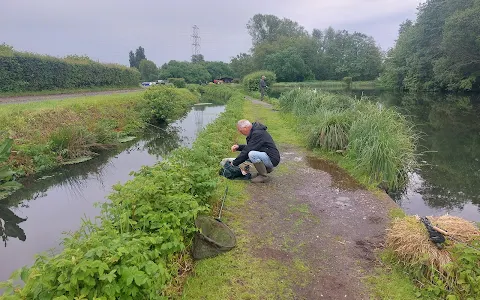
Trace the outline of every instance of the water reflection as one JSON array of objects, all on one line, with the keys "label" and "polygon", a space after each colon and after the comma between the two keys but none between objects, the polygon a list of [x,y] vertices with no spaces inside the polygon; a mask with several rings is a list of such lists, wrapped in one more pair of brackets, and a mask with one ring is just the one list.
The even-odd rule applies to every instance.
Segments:
[{"label": "water reflection", "polygon": [[[407,211],[414,213],[419,210],[435,213],[443,213],[447,212],[465,217],[473,221],[480,221],[480,183],[480,125],[479,118],[480,108],[477,96],[439,95],[405,95],[399,96],[384,94],[378,98],[388,103],[393,104],[404,114],[409,116],[423,134],[419,142],[419,152],[422,165],[412,176],[412,188],[402,195],[394,195],[396,199],[400,201]],[[430,209],[426,210],[425,205]],[[472,210],[472,206],[477,208]]]},{"label": "water reflection", "polygon": [[45,251],[58,246],[63,232],[74,231],[80,226],[82,218],[93,218],[98,214],[100,209],[94,206],[94,202],[104,202],[114,184],[125,182],[131,178],[130,173],[138,170],[145,165],[153,165],[173,150],[181,146],[190,147],[197,135],[206,125],[212,121],[224,110],[224,106],[209,106],[197,110],[193,110],[182,119],[167,127],[149,126],[139,138],[121,145],[117,148],[103,152],[92,160],[80,164],[63,167],[49,174],[28,178],[23,181],[24,187],[0,202],[0,231],[4,245],[0,250],[0,281],[6,280],[14,270],[31,263],[35,254]]},{"label": "water reflection", "polygon": [[21,241],[26,241],[26,235],[23,229],[20,228],[18,224],[27,220],[26,218],[21,218],[16,215],[7,207],[1,204],[0,205],[0,234],[4,243],[5,247],[7,246],[7,242],[11,236],[11,238],[17,238]]}]

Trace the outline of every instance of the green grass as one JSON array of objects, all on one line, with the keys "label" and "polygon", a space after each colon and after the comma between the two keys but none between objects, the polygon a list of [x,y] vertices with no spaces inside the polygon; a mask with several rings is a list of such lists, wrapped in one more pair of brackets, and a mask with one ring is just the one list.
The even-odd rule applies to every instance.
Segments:
[{"label": "green grass", "polygon": [[[246,225],[249,221],[248,216],[242,215],[243,206],[248,205],[249,199],[246,192],[246,182],[226,181],[229,187],[229,195],[226,202],[223,221],[234,231],[237,237],[238,246],[231,251],[214,258],[203,260],[195,264],[193,273],[187,278],[181,299],[292,299],[294,295],[292,289],[296,285],[304,285],[309,282],[306,274],[310,271],[303,261],[298,259],[287,265],[274,260],[266,260],[258,258],[252,253],[253,248]],[[295,122],[292,117],[284,116],[277,112],[273,112],[268,108],[253,104],[249,101],[245,101],[243,105],[244,116],[252,121],[259,121],[268,126],[268,130],[277,144],[302,145],[302,141],[295,132]],[[308,214],[309,210],[308,206],[292,207],[297,212]],[[287,172],[289,167],[280,165],[278,172]],[[285,247],[289,250],[294,251],[290,242],[285,240]],[[264,240],[266,245],[271,242],[272,237]],[[222,186],[217,189],[222,192]]]},{"label": "green grass", "polygon": [[305,144],[304,140],[296,133],[297,121],[294,116],[277,112],[272,112],[271,108],[255,105],[249,101],[247,101],[244,106],[244,113],[246,118],[253,122],[257,121],[267,126],[269,132],[277,144],[286,144],[300,146],[304,146]]},{"label": "green grass", "polygon": [[193,273],[188,277],[185,283],[182,296],[178,297],[172,296],[172,298],[191,299],[269,299],[281,297],[277,299],[292,299],[293,293],[291,288],[293,283],[288,281],[288,267],[276,261],[257,258],[252,254],[252,246],[250,236],[245,227],[246,219],[237,213],[246,204],[249,199],[245,191],[246,183],[234,181],[225,181],[217,190],[222,191],[225,185],[229,185],[229,192],[225,206],[223,222],[227,224],[235,233],[237,238],[237,247],[231,251],[214,258],[202,260],[195,264]]},{"label": "green grass", "polygon": [[69,101],[50,100],[40,101],[25,103],[21,103],[5,104],[1,106],[0,115],[0,121],[5,121],[1,119],[7,117],[12,113],[19,113],[42,109],[48,109],[69,107],[92,106],[98,105],[104,102],[109,101],[107,102],[114,101],[114,102],[141,96],[144,90],[139,90],[138,92],[134,92],[122,94],[114,95],[103,95],[80,97],[67,100]]},{"label": "green grass", "polygon": [[389,269],[384,267],[384,268],[376,268],[376,275],[368,277],[366,281],[370,284],[371,292],[375,297],[375,299],[402,300],[412,300],[419,299],[417,290],[409,276],[399,269],[394,267]]},{"label": "green grass", "polygon": [[57,101],[53,100],[28,103],[2,105],[0,112],[0,123],[2,127],[0,138],[8,136],[14,139],[13,152],[9,164],[21,174],[30,174],[50,169],[61,164],[64,159],[74,159],[91,153],[90,149],[101,144],[114,144],[119,139],[138,130],[143,126],[142,112],[140,108],[143,102],[141,91],[127,94],[104,95],[74,98],[68,101]]},{"label": "green grass", "polygon": [[405,211],[402,210],[404,209],[398,208],[394,208],[389,211],[389,216],[392,220],[398,218],[404,218],[406,215]]},{"label": "green grass", "polygon": [[140,89],[141,91],[141,87],[137,86],[133,86],[131,87],[96,87],[76,89],[69,89],[49,90],[39,91],[17,92],[0,92],[0,98],[16,97],[31,96],[47,96],[51,95],[72,94],[77,94],[92,92],[112,91]]},{"label": "green grass", "polygon": [[[336,89],[347,89],[347,84],[342,81],[337,81],[329,80],[327,81],[317,81],[295,82],[280,82],[273,85],[274,88],[279,87],[277,88],[292,87],[306,87],[313,88]],[[372,89],[372,90],[377,88],[375,81],[354,81],[351,88],[354,89]]]}]

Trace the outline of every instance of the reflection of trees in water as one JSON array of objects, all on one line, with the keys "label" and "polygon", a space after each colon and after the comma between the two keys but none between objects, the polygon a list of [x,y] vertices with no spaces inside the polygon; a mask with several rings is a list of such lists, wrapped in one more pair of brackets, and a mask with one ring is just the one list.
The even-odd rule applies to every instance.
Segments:
[{"label": "reflection of trees in water", "polygon": [[150,155],[155,155],[157,159],[165,156],[172,151],[180,146],[182,142],[180,136],[181,127],[177,126],[169,126],[161,129],[157,128],[148,128],[142,138],[144,142],[143,149],[146,149]]},{"label": "reflection of trees in water", "polygon": [[113,164],[110,160],[113,156],[125,151],[130,152],[146,149],[150,155],[164,156],[180,145],[179,136],[178,132],[182,128],[170,126],[164,130],[156,129],[147,131],[143,137],[139,140],[126,143],[113,150],[103,152],[98,156],[91,160],[79,164],[66,166],[57,169],[48,174],[43,174],[26,178],[22,182],[25,186],[0,202],[0,233],[5,244],[9,237],[14,237],[24,241],[27,239],[25,233],[18,224],[26,220],[15,215],[11,209],[17,207],[23,207],[28,208],[28,202],[46,196],[48,191],[54,188],[60,188],[65,189],[77,198],[83,197],[82,193],[88,187],[89,179],[94,179],[98,182],[103,185],[105,174],[105,170]]},{"label": "reflection of trees in water", "polygon": [[417,172],[424,180],[421,186],[415,190],[421,194],[424,200],[430,207],[439,208],[462,208],[468,201],[480,206],[480,146],[480,123],[478,118],[480,110],[476,96],[468,96],[432,94],[421,95],[407,94],[401,95],[383,94],[381,101],[397,106],[402,113],[409,116],[416,125],[418,130],[423,132],[419,147],[420,159],[424,164]]},{"label": "reflection of trees in water", "polygon": [[194,109],[195,127],[195,132],[197,137],[201,130],[202,131],[204,124],[204,118],[203,120],[204,113],[206,106],[204,105],[197,105],[192,109]]},{"label": "reflection of trees in water", "polygon": [[9,238],[17,238],[22,241],[26,241],[26,236],[24,231],[20,228],[18,224],[22,222],[26,221],[26,219],[16,216],[14,212],[4,205],[0,204],[0,234],[4,243],[5,247],[7,246],[7,242]]}]

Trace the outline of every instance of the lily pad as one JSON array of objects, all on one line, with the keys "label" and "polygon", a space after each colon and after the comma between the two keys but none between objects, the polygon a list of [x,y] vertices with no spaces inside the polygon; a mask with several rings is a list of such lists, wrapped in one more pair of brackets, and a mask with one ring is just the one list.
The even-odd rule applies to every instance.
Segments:
[{"label": "lily pad", "polygon": [[75,158],[77,159],[70,160],[63,162],[63,165],[71,165],[85,162],[86,161],[90,160],[94,157],[88,156],[84,156],[86,157]]},{"label": "lily pad", "polygon": [[128,136],[121,138],[118,140],[120,143],[125,143],[133,140],[137,137],[131,136]]}]

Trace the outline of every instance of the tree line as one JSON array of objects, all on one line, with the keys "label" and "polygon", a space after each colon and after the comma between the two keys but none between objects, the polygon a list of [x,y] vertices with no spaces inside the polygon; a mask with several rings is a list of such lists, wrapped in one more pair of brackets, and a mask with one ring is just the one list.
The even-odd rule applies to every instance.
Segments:
[{"label": "tree line", "polygon": [[442,90],[457,91],[480,90],[480,0],[458,0],[454,1],[436,0],[429,0],[419,6],[416,21],[407,20],[400,25],[399,36],[394,48],[388,51],[381,80],[386,87],[414,91],[424,90],[431,91]]},{"label": "tree line", "polygon": [[205,61],[203,54],[192,55],[191,62],[172,60],[164,64],[160,68],[152,61],[146,59],[145,50],[141,45],[135,52],[130,51],[129,56],[130,67],[134,67],[139,69],[143,81],[154,81],[159,79],[178,78],[184,78],[187,83],[193,83],[202,84],[223,77],[232,77],[234,76],[233,72],[228,63],[217,61]]},{"label": "tree line", "polygon": [[248,74],[260,70],[267,70],[276,73],[278,81],[333,80],[340,80],[347,76],[357,81],[377,79],[380,74],[383,56],[380,48],[372,37],[358,32],[351,33],[345,30],[335,30],[331,27],[324,30],[314,29],[311,34],[296,22],[286,18],[281,19],[273,15],[257,14],[250,19],[247,25],[248,31],[252,38],[252,47],[250,53],[241,53],[231,59],[230,64],[216,61],[205,61],[203,55],[194,55],[190,62],[173,60],[163,65],[155,72],[156,65],[150,61],[146,60],[144,50],[141,46],[134,52],[130,51],[130,66],[138,68],[144,80],[151,80],[155,78],[166,79],[170,77],[182,77],[189,83],[196,83],[210,81],[224,76],[242,78]]},{"label": "tree line", "polygon": [[310,33],[296,21],[271,15],[256,14],[248,21],[246,28],[252,39],[252,47],[248,53],[241,53],[232,58],[229,63],[205,61],[203,55],[192,56],[191,62],[171,61],[157,68],[153,62],[145,62],[140,66],[145,57],[143,48],[137,49],[136,53],[130,52],[131,66],[138,67],[144,79],[156,77],[163,79],[171,77],[181,77],[190,83],[206,82],[224,76],[242,78],[255,71],[266,70],[274,72],[278,81],[289,82],[312,80],[339,80],[350,78],[355,81],[378,80],[385,88],[415,91],[425,90],[429,91],[444,90],[450,91],[475,90],[480,89],[480,6],[480,0],[460,0],[456,1],[428,0],[419,6],[416,21],[407,20],[399,26],[399,35],[394,47],[384,53],[372,37],[359,32],[349,32],[345,30],[336,30],[331,27],[323,30],[314,29]]},{"label": "tree line", "polygon": [[249,53],[240,53],[231,60],[231,67],[235,74],[240,77],[257,70],[268,70],[276,73],[278,81],[331,80],[339,80],[345,77],[351,77],[355,80],[374,80],[380,75],[383,56],[380,48],[372,37],[358,32],[351,33],[345,30],[335,30],[331,27],[324,30],[315,29],[310,33],[302,26],[296,22],[286,18],[281,19],[273,15],[257,14],[250,19],[247,25],[247,29],[252,39],[252,47]]}]

